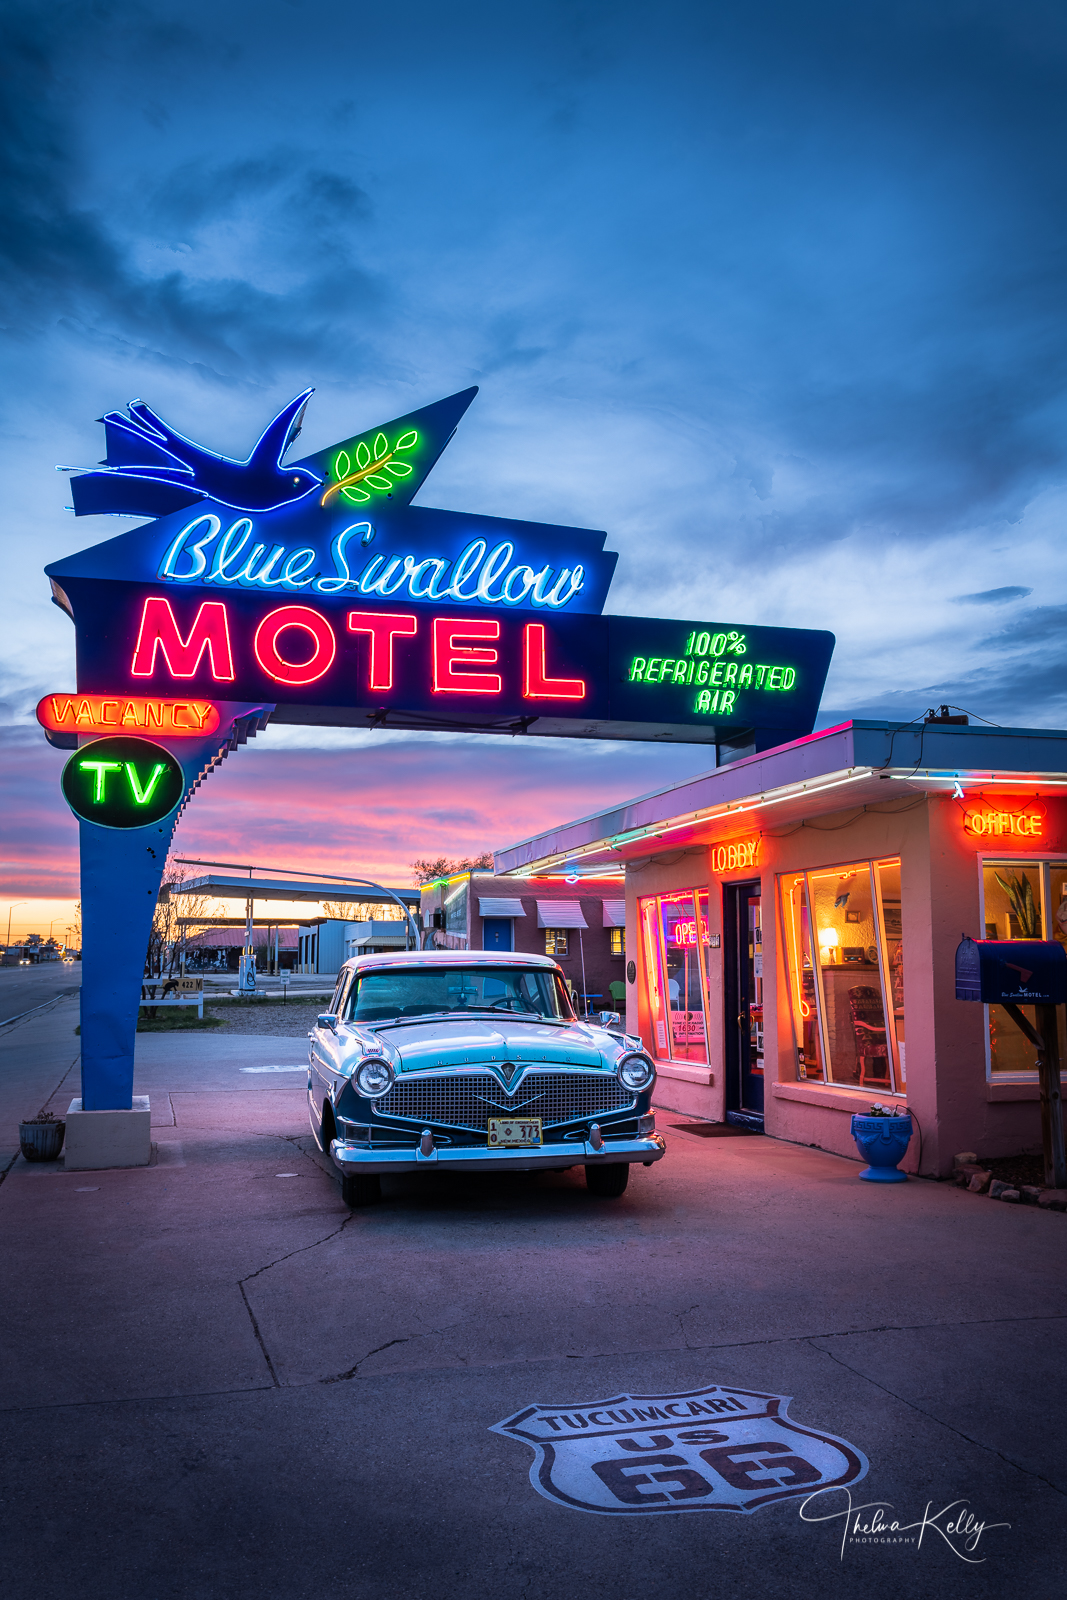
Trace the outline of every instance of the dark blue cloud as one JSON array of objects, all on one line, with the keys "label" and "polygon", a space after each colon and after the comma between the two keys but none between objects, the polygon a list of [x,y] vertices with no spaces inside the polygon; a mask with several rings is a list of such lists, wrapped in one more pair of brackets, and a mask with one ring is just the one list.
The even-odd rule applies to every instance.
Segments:
[{"label": "dark blue cloud", "polygon": [[960,604],[996,605],[1028,597],[1034,591],[1030,588],[1017,585],[1009,585],[970,594],[959,595],[952,597],[953,603]]}]

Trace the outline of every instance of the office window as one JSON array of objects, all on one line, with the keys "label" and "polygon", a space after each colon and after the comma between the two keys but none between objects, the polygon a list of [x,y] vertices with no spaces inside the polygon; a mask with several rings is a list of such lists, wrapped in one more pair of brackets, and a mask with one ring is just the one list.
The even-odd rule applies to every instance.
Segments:
[{"label": "office window", "polygon": [[609,946],[611,955],[621,957],[625,952],[625,929],[612,926],[609,930]]},{"label": "office window", "polygon": [[545,928],[545,954],[558,957],[568,955],[568,929],[555,929]]},{"label": "office window", "polygon": [[780,876],[779,889],[798,1077],[865,1091],[904,1092],[906,1069],[904,1034],[904,976],[899,857]]},{"label": "office window", "polygon": [[[1016,859],[1004,861],[986,860],[981,863],[983,928],[986,939],[1005,940],[1053,939],[1067,945],[1067,863]],[[993,1005],[986,1007],[988,1022],[987,1042],[989,1075],[1009,1074],[1036,1077],[1035,1050],[1001,1006]],[[1061,1061],[1067,1061],[1067,1030],[1062,1009],[1058,1007]],[[1022,1010],[1033,1025],[1036,1020],[1034,1006],[1022,1006]]]}]

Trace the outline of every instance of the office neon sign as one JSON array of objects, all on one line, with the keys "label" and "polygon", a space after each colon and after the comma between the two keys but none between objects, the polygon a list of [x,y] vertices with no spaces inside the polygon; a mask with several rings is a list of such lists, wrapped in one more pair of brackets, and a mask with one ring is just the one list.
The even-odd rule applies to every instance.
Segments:
[{"label": "office neon sign", "polygon": [[1033,839],[1042,837],[1044,816],[1025,811],[1016,813],[990,807],[966,812],[964,816],[964,828],[973,838],[1008,838]]}]

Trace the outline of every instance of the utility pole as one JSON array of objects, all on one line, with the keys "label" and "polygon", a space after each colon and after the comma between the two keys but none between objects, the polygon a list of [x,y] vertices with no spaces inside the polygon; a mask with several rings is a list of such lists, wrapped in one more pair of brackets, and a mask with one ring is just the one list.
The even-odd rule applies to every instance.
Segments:
[{"label": "utility pole", "polygon": [[28,903],[26,900],[22,902],[16,902],[9,906],[9,913],[7,933],[7,939],[5,949],[10,947],[11,937],[12,913],[13,909],[17,906]]}]

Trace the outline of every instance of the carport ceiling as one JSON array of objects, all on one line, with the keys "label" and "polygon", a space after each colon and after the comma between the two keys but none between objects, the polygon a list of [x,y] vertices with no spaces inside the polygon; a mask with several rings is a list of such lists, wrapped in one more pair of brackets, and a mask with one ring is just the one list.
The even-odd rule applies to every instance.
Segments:
[{"label": "carport ceiling", "polygon": [[396,889],[387,893],[367,886],[348,886],[329,881],[292,880],[207,874],[169,887],[172,895],[208,894],[221,898],[315,902],[327,901],[372,904],[395,904],[398,898],[406,904],[417,908],[421,903],[421,892],[417,889]]}]

